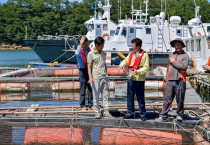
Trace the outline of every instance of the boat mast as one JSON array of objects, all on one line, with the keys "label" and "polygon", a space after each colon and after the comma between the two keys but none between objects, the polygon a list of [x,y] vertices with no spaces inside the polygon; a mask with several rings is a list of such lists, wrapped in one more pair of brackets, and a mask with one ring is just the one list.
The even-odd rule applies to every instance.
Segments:
[{"label": "boat mast", "polygon": [[166,13],[166,0],[165,1],[165,15]]},{"label": "boat mast", "polygon": [[27,39],[27,27],[26,25],[25,32],[26,30],[25,39]]},{"label": "boat mast", "polygon": [[118,1],[118,24],[120,19],[119,8],[119,0]]},{"label": "boat mast", "polygon": [[103,18],[107,18],[107,20],[110,20],[110,10],[112,6],[111,4],[110,6],[109,0],[106,0],[105,3],[107,5],[103,6],[100,5],[98,6],[104,10]]},{"label": "boat mast", "polygon": [[148,4],[149,0],[144,0],[145,5],[146,3],[145,13],[146,11],[145,16],[145,22],[147,22],[148,10]]},{"label": "boat mast", "polygon": [[132,9],[132,21],[133,19],[133,15],[134,11],[133,0],[132,1],[132,7],[131,5]]},{"label": "boat mast", "polygon": [[121,0],[120,1],[120,21],[121,19],[121,11],[122,13],[121,8]]},{"label": "boat mast", "polygon": [[195,8],[195,18],[199,18],[200,22],[204,32],[204,34],[206,38],[207,41],[208,39],[207,34],[204,27],[202,22],[201,17],[199,14],[199,9],[200,7],[196,5],[196,1],[194,0]]},{"label": "boat mast", "polygon": [[96,19],[96,1],[95,3],[95,21]]}]

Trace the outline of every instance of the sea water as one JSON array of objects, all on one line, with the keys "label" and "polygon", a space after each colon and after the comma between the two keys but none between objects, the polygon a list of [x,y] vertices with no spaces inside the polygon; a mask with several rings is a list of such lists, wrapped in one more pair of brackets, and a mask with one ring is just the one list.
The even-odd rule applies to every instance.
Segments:
[{"label": "sea water", "polygon": [[31,50],[0,50],[0,67],[19,67],[23,68],[28,66],[29,62],[42,62],[40,58],[38,57],[36,53]]}]

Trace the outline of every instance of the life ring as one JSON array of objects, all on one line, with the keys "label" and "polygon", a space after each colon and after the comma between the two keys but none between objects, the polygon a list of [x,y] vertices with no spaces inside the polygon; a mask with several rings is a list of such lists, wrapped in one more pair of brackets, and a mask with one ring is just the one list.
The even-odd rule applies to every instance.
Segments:
[{"label": "life ring", "polygon": [[201,35],[201,33],[199,32],[197,32],[200,37]]},{"label": "life ring", "polygon": [[104,36],[109,36],[109,34],[108,33],[104,33],[102,36],[104,38],[106,37]]}]

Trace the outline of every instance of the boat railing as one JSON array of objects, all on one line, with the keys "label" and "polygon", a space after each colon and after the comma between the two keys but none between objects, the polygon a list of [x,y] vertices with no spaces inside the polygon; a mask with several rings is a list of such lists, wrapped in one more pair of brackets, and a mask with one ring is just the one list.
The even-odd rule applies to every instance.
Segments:
[{"label": "boat railing", "polygon": [[79,39],[77,38],[81,35],[76,35],[72,36],[64,35],[55,36],[51,35],[44,35],[42,36],[38,36],[38,40],[74,40]]},{"label": "boat railing", "polygon": [[91,35],[87,36],[89,40],[93,40],[97,37],[94,35]]}]

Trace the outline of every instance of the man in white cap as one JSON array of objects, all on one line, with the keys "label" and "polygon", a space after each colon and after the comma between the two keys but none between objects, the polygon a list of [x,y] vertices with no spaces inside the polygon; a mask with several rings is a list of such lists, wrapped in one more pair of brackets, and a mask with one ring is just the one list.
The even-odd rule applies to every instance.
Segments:
[{"label": "man in white cap", "polygon": [[189,55],[184,52],[183,48],[186,47],[182,40],[179,38],[176,39],[170,42],[171,46],[175,48],[175,53],[174,51],[171,55],[170,53],[169,59],[168,70],[166,78],[166,86],[164,96],[164,101],[162,110],[160,114],[160,117],[156,119],[156,121],[163,122],[169,121],[168,120],[168,113],[175,96],[176,96],[177,107],[176,116],[176,120],[180,122],[182,122],[182,120],[184,113],[184,102],[186,87],[186,73],[189,61]]}]

